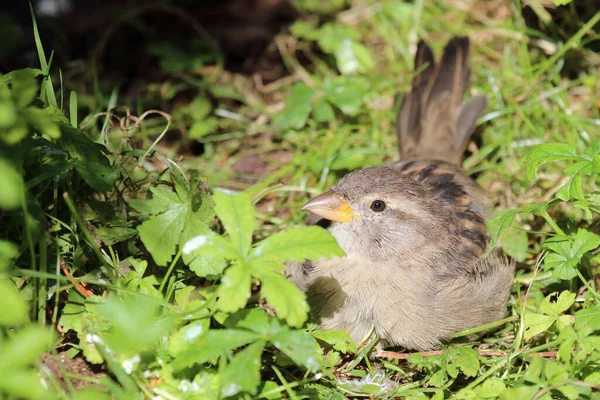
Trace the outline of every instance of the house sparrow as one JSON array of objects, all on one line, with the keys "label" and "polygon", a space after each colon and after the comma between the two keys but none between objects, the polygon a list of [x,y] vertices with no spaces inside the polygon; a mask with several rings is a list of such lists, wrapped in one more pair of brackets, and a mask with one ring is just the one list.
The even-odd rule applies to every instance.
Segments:
[{"label": "house sparrow", "polygon": [[419,350],[433,349],[456,332],[501,319],[505,314],[515,268],[495,252],[483,259],[489,239],[485,224],[486,202],[484,191],[463,172],[460,166],[462,155],[479,116],[486,110],[486,96],[476,96],[463,104],[462,99],[471,81],[468,61],[469,39],[457,36],[446,44],[440,64],[436,66],[431,48],[423,41],[419,42],[415,60],[415,69],[419,72],[413,80],[411,91],[404,96],[397,122],[397,127],[401,160],[390,165],[361,169],[344,176],[332,189],[308,202],[303,208],[320,220],[314,223],[330,222],[329,230],[345,253],[343,257],[288,265],[288,278],[306,293],[311,309],[321,329],[339,329],[347,331],[356,342],[364,338],[372,328],[388,344]]}]

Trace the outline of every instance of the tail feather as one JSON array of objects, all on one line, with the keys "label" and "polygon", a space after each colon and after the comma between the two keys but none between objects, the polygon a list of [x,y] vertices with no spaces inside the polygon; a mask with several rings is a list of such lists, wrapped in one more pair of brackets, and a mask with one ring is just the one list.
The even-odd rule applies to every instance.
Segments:
[{"label": "tail feather", "polygon": [[469,85],[471,71],[468,64],[469,39],[465,37],[455,37],[449,41],[445,48],[439,65],[436,65],[431,48],[423,41],[419,42],[415,58],[415,70],[419,71],[413,80],[410,92],[405,95],[398,115],[397,126],[401,159],[428,159],[444,161],[459,165],[462,159],[462,155],[478,119],[487,107],[487,96],[477,96],[462,104],[462,99]]}]

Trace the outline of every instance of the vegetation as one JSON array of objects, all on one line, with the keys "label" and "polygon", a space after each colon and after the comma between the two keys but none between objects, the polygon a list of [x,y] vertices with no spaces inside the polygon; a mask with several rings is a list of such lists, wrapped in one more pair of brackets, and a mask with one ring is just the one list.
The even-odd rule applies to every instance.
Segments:
[{"label": "vegetation", "polygon": [[[382,397],[484,399],[600,399],[600,328],[599,261],[600,87],[598,41],[599,12],[571,3],[548,9],[532,0],[533,7],[522,11],[518,2],[450,3],[379,1],[294,0],[293,5],[303,14],[273,42],[287,74],[271,82],[259,73],[249,76],[229,71],[223,54],[204,30],[192,24],[197,35],[182,42],[148,42],[145,51],[154,56],[162,73],[136,82],[138,94],[123,93],[94,60],[86,61],[91,73],[78,75],[67,62],[57,68],[32,18],[39,64],[0,75],[0,392],[2,397],[39,399],[226,398],[309,398]],[[482,120],[483,130],[469,146],[464,168],[490,193],[496,213],[489,226],[492,237],[518,265],[507,319],[460,334],[437,352],[375,352],[376,339],[355,345],[344,332],[319,330],[311,323],[304,295],[282,276],[284,260],[338,256],[342,252],[325,229],[303,226],[302,202],[333,185],[348,170],[389,162],[397,157],[394,125],[396,94],[410,85],[413,51],[419,37],[427,38],[438,51],[451,34],[472,37],[473,92],[489,94],[490,106]],[[156,9],[188,24],[184,11],[166,2]],[[199,145],[202,154],[181,156],[190,148]],[[131,18],[142,27],[144,16],[140,11]],[[107,30],[106,41],[114,40],[120,31]],[[167,140],[174,131],[182,134],[178,140]]]}]

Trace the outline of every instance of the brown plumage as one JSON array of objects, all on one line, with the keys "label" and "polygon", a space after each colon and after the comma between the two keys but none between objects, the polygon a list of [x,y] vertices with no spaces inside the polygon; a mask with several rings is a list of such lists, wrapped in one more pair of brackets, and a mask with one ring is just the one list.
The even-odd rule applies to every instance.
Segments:
[{"label": "brown plumage", "polygon": [[470,71],[467,63],[469,43],[468,38],[454,38],[446,45],[440,64],[436,65],[430,48],[423,42],[419,43],[415,61],[416,74],[410,92],[404,96],[397,122],[401,160],[391,165],[361,169],[345,176],[328,192],[310,201],[303,207],[323,220],[331,220],[330,231],[345,252],[345,257],[288,265],[288,275],[307,295],[313,314],[322,329],[342,329],[348,331],[356,342],[363,339],[373,326],[377,334],[388,343],[420,350],[434,348],[455,332],[503,318],[515,268],[495,253],[482,260],[489,240],[485,225],[486,211],[484,191],[465,175],[459,166],[465,148],[477,120],[487,107],[487,97],[477,96],[462,104],[462,98],[469,85]]}]

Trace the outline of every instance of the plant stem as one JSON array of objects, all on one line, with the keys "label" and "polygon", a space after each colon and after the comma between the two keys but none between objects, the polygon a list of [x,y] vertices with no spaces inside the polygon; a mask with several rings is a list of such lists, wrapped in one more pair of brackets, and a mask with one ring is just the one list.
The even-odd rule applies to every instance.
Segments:
[{"label": "plant stem", "polygon": [[169,267],[159,287],[159,292],[161,292],[162,293],[165,286],[167,282],[169,277],[182,254],[180,249],[174,258]]}]

